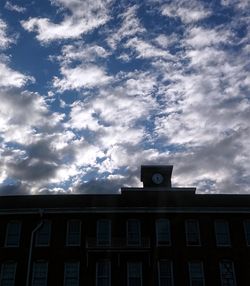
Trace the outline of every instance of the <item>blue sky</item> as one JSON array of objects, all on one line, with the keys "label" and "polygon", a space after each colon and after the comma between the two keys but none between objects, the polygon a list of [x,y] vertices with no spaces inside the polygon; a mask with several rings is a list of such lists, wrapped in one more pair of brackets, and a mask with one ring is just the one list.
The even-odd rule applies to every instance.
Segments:
[{"label": "blue sky", "polygon": [[174,164],[173,186],[196,186],[199,192],[222,193],[245,193],[249,191],[250,179],[250,78],[249,74],[250,30],[250,5],[248,0],[198,1],[176,1],[149,0],[145,1],[85,0],[45,0],[41,1],[3,0],[0,4],[0,195],[58,193],[115,192],[122,186],[140,186],[140,164]]}]

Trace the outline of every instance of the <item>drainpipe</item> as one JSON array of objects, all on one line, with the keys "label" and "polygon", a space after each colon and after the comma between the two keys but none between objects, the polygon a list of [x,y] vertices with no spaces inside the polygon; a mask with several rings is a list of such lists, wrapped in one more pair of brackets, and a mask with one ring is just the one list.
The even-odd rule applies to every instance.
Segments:
[{"label": "drainpipe", "polygon": [[33,247],[34,241],[34,236],[37,231],[41,228],[44,222],[43,219],[43,210],[41,209],[40,208],[39,212],[41,220],[39,224],[32,230],[30,242],[29,253],[28,262],[27,273],[26,282],[26,286],[29,286],[30,284],[30,273],[32,258]]}]

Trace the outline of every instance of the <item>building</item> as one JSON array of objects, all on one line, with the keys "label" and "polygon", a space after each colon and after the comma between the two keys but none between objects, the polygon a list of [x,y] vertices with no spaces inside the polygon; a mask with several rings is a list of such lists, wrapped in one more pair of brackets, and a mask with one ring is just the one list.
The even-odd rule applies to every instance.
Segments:
[{"label": "building", "polygon": [[4,196],[0,197],[0,263],[1,269],[0,286],[8,285],[29,286],[57,285],[118,286],[171,286],[175,285],[210,286],[239,286],[250,285],[250,195],[227,195],[195,194],[195,188],[172,188],[171,183],[172,166],[142,166],[141,172],[142,188],[122,188],[121,193],[116,195],[68,195]]}]

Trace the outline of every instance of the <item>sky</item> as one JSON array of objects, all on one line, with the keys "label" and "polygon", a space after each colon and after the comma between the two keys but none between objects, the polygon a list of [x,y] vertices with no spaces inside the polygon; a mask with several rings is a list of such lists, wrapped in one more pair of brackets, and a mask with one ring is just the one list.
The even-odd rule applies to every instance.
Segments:
[{"label": "sky", "polygon": [[250,193],[250,55],[250,2],[246,0],[187,1],[149,0],[142,1],[128,0],[45,0],[41,1],[11,0],[0,0],[0,195],[44,194],[117,193],[120,187],[140,187],[140,166],[149,164],[174,165],[172,186],[195,186],[200,193]]}]

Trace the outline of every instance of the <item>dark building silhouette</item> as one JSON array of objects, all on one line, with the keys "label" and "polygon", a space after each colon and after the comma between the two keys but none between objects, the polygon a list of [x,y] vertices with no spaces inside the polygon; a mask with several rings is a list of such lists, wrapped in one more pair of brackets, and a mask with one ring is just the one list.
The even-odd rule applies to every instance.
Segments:
[{"label": "dark building silhouette", "polygon": [[142,166],[141,176],[143,188],[122,188],[121,193],[116,195],[68,195],[4,196],[0,197],[0,261],[1,271],[0,286],[24,285],[29,286],[57,285],[74,286],[78,285],[97,286],[153,286],[191,285],[196,286],[235,286],[250,285],[250,195],[227,195],[195,194],[195,188],[172,188],[171,183],[172,166]]}]

